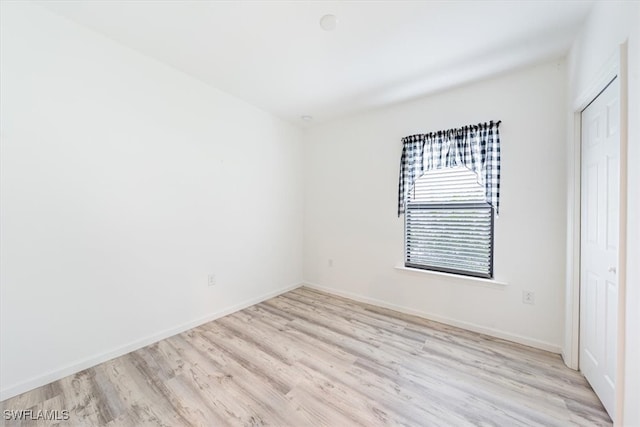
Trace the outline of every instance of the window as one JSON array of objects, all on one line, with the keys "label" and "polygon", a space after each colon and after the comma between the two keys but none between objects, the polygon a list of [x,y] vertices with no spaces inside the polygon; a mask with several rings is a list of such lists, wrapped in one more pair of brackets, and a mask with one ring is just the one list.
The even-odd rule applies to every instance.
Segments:
[{"label": "window", "polygon": [[488,278],[493,278],[493,207],[486,202],[485,190],[477,181],[477,175],[463,166],[430,170],[417,179],[408,194],[405,212],[405,266],[410,267]]},{"label": "window", "polygon": [[398,189],[398,216],[405,214],[405,266],[489,278],[493,278],[493,257],[494,213],[498,215],[500,187],[500,121],[492,121],[458,128],[424,134],[415,134],[402,138],[402,150]]}]

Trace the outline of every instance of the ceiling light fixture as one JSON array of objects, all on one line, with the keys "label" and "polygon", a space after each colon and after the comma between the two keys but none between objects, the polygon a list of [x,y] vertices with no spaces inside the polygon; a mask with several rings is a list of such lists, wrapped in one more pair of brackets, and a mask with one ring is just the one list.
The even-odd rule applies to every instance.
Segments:
[{"label": "ceiling light fixture", "polygon": [[328,31],[334,31],[337,26],[337,18],[335,15],[331,14],[327,14],[323,16],[322,16],[320,20],[320,25],[323,30]]},{"label": "ceiling light fixture", "polygon": [[303,121],[308,122],[312,121],[313,119],[313,117],[309,115],[302,115],[301,118]]}]

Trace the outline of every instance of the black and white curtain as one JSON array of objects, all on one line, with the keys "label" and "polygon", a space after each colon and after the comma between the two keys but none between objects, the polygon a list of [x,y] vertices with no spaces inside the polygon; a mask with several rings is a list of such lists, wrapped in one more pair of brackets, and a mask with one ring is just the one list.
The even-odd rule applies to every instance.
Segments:
[{"label": "black and white curtain", "polygon": [[499,206],[500,152],[499,121],[495,122],[491,122],[443,131],[408,136],[402,139],[403,147],[400,166],[398,205],[398,216],[404,213],[406,202],[416,180],[426,172],[431,170],[449,167],[464,166],[476,174],[479,183],[485,190],[486,201],[498,212]]}]

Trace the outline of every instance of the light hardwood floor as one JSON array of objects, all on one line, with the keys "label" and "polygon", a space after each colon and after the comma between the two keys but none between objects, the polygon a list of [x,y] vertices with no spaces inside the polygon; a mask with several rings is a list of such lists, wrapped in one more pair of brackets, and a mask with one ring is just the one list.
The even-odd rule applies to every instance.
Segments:
[{"label": "light hardwood floor", "polygon": [[[69,420],[59,425],[108,426],[267,426],[368,426],[395,425],[418,426],[605,426],[611,424],[598,399],[580,374],[565,367],[558,355],[463,330],[420,318],[334,296],[303,287],[0,403],[1,410],[69,410]],[[9,425],[50,425],[46,424],[5,422]]]}]

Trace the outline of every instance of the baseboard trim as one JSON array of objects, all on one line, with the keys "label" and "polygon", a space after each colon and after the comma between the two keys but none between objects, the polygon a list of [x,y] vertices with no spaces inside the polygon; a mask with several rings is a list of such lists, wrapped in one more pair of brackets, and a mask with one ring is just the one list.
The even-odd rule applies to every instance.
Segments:
[{"label": "baseboard trim", "polygon": [[560,354],[563,361],[565,365],[566,366],[570,369],[577,371],[579,370],[577,366],[574,366],[571,362],[570,364],[571,360],[568,357],[566,353],[566,349],[563,347],[562,346]]},{"label": "baseboard trim", "polygon": [[519,335],[469,322],[463,321],[418,310],[390,303],[377,299],[308,282],[304,282],[304,286],[321,291],[351,299],[357,301],[382,307],[408,314],[414,315],[441,323],[471,331],[506,340],[558,354],[561,354],[561,347],[547,342],[524,336]]},{"label": "baseboard trim", "polygon": [[0,390],[0,402],[23,393],[84,370],[139,349],[159,341],[238,311],[302,286],[305,283],[296,283],[242,302],[199,318],[165,330],[95,356],[81,360],[51,372],[30,379],[21,383]]}]

